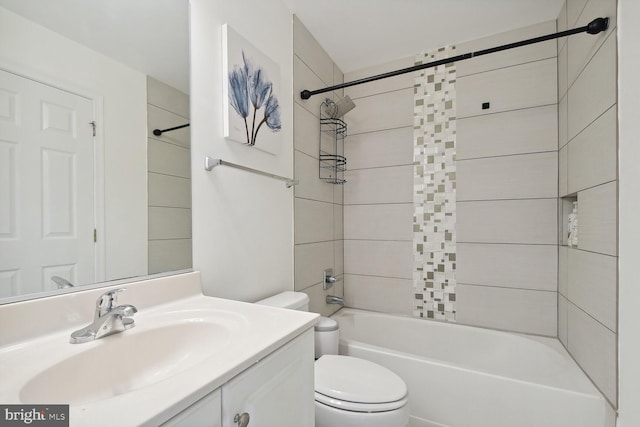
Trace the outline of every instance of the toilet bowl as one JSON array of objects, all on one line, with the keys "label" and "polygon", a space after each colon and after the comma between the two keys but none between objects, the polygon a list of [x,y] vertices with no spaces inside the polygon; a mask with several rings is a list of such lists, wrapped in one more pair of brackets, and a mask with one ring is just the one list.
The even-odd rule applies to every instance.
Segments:
[{"label": "toilet bowl", "polygon": [[[315,427],[405,427],[409,419],[407,389],[406,384],[399,376],[388,369],[370,361],[349,356],[338,355],[339,329],[336,321],[323,316],[315,327],[315,394]],[[308,311],[308,297],[305,293],[295,292],[284,292],[258,302],[258,304]]]}]

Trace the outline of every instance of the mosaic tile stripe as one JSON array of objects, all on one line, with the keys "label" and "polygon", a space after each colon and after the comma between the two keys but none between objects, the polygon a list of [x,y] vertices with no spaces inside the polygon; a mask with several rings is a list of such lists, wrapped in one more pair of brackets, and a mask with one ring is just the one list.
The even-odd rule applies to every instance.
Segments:
[{"label": "mosaic tile stripe", "polygon": [[[413,316],[440,320],[455,321],[456,313],[455,305],[456,235],[456,167],[455,163],[456,149],[456,94],[455,90],[456,74],[455,62],[416,72],[414,87],[414,275],[414,297]],[[416,65],[447,58],[456,55],[455,46],[450,46],[416,56]]]}]

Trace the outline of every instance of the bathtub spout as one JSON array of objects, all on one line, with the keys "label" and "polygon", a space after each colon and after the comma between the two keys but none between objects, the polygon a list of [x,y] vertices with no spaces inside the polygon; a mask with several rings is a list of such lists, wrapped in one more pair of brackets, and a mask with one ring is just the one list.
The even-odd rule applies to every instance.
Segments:
[{"label": "bathtub spout", "polygon": [[338,304],[344,306],[344,301],[342,297],[335,296],[331,295],[327,295],[325,300],[327,304]]}]

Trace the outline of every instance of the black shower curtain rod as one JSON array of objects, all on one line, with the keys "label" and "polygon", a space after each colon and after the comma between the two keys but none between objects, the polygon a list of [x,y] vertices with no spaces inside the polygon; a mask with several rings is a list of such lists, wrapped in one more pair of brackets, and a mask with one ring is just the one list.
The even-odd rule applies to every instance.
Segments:
[{"label": "black shower curtain rod", "polygon": [[190,125],[189,123],[186,124],[170,128],[159,130],[161,129],[155,129],[153,130],[153,134],[156,136],[161,136],[163,133],[172,131],[180,129],[187,127],[191,126]]},{"label": "black shower curtain rod", "polygon": [[609,22],[609,18],[596,18],[586,26],[547,35],[529,39],[496,47],[460,55],[445,59],[401,69],[332,86],[312,91],[304,90],[300,93],[301,99],[308,99],[314,95],[370,82],[424,69],[446,64],[453,62],[469,59],[479,56],[528,45],[584,32],[594,35],[607,30]]}]

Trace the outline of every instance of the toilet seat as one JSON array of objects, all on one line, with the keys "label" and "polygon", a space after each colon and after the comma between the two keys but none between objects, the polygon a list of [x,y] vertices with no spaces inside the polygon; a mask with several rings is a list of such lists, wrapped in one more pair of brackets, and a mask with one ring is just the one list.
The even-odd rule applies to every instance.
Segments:
[{"label": "toilet seat", "polygon": [[317,402],[339,409],[357,412],[380,412],[396,410],[406,405],[408,399],[406,385],[400,377],[388,369],[367,360],[347,356],[329,355],[324,355],[315,362],[315,398]]}]

